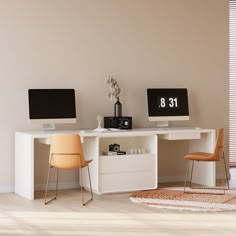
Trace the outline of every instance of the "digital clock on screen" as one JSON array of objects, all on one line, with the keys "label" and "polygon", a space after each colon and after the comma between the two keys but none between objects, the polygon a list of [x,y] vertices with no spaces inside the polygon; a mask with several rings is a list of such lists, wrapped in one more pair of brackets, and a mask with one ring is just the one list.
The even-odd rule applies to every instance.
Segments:
[{"label": "digital clock on screen", "polygon": [[179,106],[179,104],[178,97],[174,96],[169,97],[159,96],[158,95],[157,100],[158,108],[178,108]]}]

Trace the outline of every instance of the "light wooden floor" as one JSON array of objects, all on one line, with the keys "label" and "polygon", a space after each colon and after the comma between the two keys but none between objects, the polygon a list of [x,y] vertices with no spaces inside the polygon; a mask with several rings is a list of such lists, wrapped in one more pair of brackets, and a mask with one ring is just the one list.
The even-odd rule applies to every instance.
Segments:
[{"label": "light wooden floor", "polygon": [[5,194],[0,194],[0,235],[63,235],[114,236],[135,236],[182,235],[208,235],[236,235],[236,212],[213,213],[180,211],[160,209],[145,206],[133,203],[129,199],[129,194],[95,195],[95,200],[85,207],[81,205],[80,191],[76,190],[64,190],[59,192],[59,196],[57,200],[46,206],[43,203],[44,192],[37,193],[37,199],[33,201],[27,200],[13,193]]}]

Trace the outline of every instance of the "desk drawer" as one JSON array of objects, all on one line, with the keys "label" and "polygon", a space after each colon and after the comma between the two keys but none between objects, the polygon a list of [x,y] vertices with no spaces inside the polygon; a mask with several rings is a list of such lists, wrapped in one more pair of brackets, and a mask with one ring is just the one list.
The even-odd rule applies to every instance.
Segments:
[{"label": "desk drawer", "polygon": [[129,173],[128,172],[121,174],[117,173],[113,174],[100,174],[99,179],[99,192],[102,193],[127,192],[136,191],[140,190],[155,189],[157,188],[157,176],[155,172],[133,172]]},{"label": "desk drawer", "polygon": [[188,132],[184,133],[178,133],[162,134],[157,136],[161,139],[168,140],[184,140],[199,139],[201,138],[201,134],[198,132]]},{"label": "desk drawer", "polygon": [[100,174],[109,173],[117,173],[117,172],[121,173],[126,172],[147,171],[154,171],[157,167],[157,162],[156,158],[154,154],[139,154],[135,155],[127,155],[107,156],[100,156],[100,166],[99,170]]}]

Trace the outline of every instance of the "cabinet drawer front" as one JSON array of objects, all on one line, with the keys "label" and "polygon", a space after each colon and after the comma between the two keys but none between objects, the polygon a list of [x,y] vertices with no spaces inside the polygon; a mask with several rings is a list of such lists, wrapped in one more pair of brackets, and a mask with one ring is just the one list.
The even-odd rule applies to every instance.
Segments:
[{"label": "cabinet drawer front", "polygon": [[98,177],[100,178],[99,191],[101,193],[125,192],[137,191],[139,190],[156,189],[157,187],[157,173],[153,171],[151,172],[138,172],[124,173],[121,175],[117,173],[113,174],[102,174]]},{"label": "cabinet drawer front", "polygon": [[176,133],[164,134],[158,135],[160,139],[169,140],[184,140],[199,139],[201,138],[201,134],[199,133],[195,133],[197,132],[192,133],[188,132],[190,133]]},{"label": "cabinet drawer front", "polygon": [[100,174],[109,173],[117,173],[127,172],[146,171],[154,171],[157,167],[157,161],[154,154],[140,154],[138,155],[130,155],[110,156],[100,156]]}]

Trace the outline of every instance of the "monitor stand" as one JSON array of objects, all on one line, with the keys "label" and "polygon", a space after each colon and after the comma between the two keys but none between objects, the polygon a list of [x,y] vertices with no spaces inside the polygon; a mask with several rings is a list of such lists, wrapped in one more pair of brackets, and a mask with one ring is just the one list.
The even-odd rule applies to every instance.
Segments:
[{"label": "monitor stand", "polygon": [[156,125],[157,123],[157,127],[168,127],[169,125],[168,121],[157,121]]},{"label": "monitor stand", "polygon": [[42,124],[42,129],[45,130],[55,130],[55,124],[53,123],[45,123],[47,124]]}]

